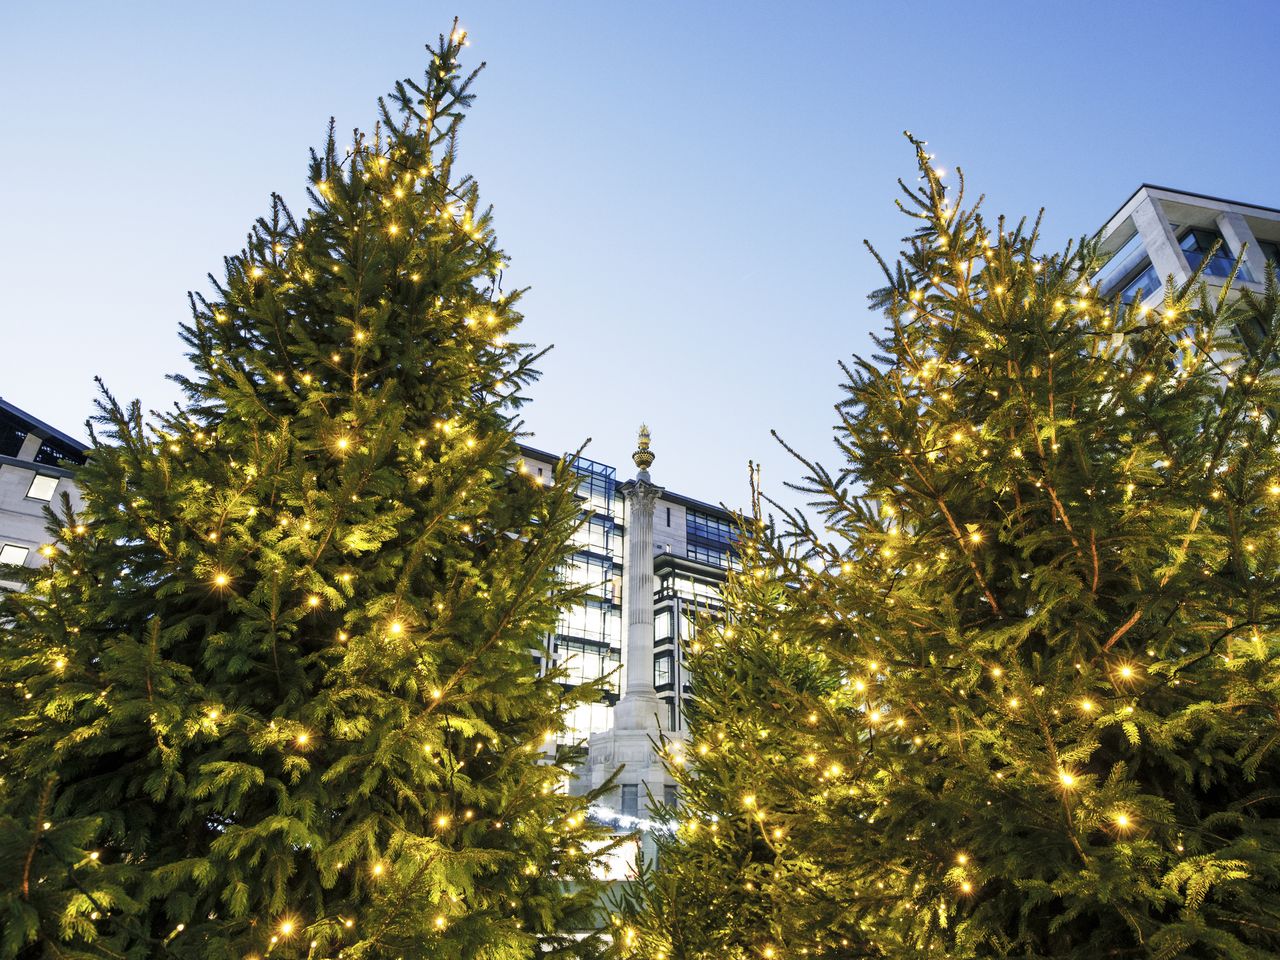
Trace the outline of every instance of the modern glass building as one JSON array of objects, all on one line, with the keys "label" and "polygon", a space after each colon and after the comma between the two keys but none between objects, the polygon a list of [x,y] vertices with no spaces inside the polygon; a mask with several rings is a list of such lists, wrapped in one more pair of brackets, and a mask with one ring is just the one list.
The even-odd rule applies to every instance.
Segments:
[{"label": "modern glass building", "polygon": [[[1280,263],[1280,210],[1146,184],[1138,188],[1099,231],[1102,252],[1110,257],[1093,279],[1104,297],[1119,296],[1124,304],[1152,305],[1164,296],[1164,285],[1171,275],[1177,284],[1183,284],[1198,268],[1203,267],[1201,277],[1208,285],[1221,287],[1243,251],[1243,260],[1235,280],[1235,286],[1261,290],[1267,262]],[[1244,336],[1252,336],[1254,331],[1241,331]]]},{"label": "modern glass building", "polygon": [[[626,636],[623,611],[624,574],[627,561],[628,500],[612,466],[579,457],[572,463],[585,522],[577,537],[578,548],[564,574],[568,580],[587,589],[587,597],[581,605],[565,612],[538,661],[542,669],[558,668],[566,672],[565,682],[575,684],[609,676],[610,691],[602,702],[576,708],[565,741],[579,742],[614,728],[614,709],[632,664],[625,662]],[[680,733],[684,728],[684,699],[690,691],[682,652],[693,642],[699,622],[721,611],[720,589],[734,557],[735,534],[731,515],[723,508],[662,489],[654,501],[652,519],[654,590],[651,598],[654,641],[652,664],[636,666],[652,672],[652,688],[660,701],[663,730]],[[532,475],[550,478],[559,456],[524,445],[524,468]]]}]

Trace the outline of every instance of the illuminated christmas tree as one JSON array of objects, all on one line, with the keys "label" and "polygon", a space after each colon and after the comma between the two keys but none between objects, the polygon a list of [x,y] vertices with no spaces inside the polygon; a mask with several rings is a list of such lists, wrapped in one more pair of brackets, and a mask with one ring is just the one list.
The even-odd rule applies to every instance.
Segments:
[{"label": "illuminated christmas tree", "polygon": [[11,957],[464,957],[595,956],[599,938],[571,933],[595,925],[590,869],[600,833],[584,817],[588,800],[561,792],[569,758],[546,750],[579,695],[534,672],[533,652],[571,596],[556,578],[580,514],[565,467],[546,485],[520,468],[514,417],[537,356],[512,339],[520,292],[501,289],[503,259],[475,183],[454,167],[458,131],[475,75],[458,70],[465,36],[457,29],[432,49],[424,81],[399,83],[375,131],[342,150],[332,136],[310,163],[310,208],[297,220],[278,198],[182,330],[195,372],[179,379],[188,399],[175,412],[149,420],[104,393],[93,452],[80,474],[85,510],[56,517],[47,565],[3,601],[0,822],[0,955]]},{"label": "illuminated christmas tree", "polygon": [[[726,593],[733,622],[691,658],[695,681],[690,745],[677,756],[683,804],[654,874],[620,914],[628,954],[672,959],[817,957],[1254,958],[1280,954],[1280,460],[1277,450],[1279,295],[1272,275],[1262,296],[1189,283],[1154,306],[1101,301],[1088,281],[1101,265],[1092,241],[1050,256],[1035,252],[1038,225],[987,220],[950,190],[917,143],[921,183],[901,205],[918,228],[875,301],[890,318],[878,357],[852,365],[839,411],[837,469],[803,461],[815,518],[785,510],[778,529],[748,522],[742,566]],[[1247,347],[1237,331],[1266,331]]]}]

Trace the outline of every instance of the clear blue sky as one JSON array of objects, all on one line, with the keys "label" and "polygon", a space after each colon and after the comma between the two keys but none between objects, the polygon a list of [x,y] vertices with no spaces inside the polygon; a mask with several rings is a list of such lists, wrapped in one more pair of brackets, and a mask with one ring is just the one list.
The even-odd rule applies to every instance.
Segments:
[{"label": "clear blue sky", "polygon": [[560,451],[592,435],[591,456],[629,469],[636,425],[646,419],[654,430],[655,481],[704,500],[744,502],[747,458],[763,460],[768,487],[798,474],[767,434],[772,426],[803,451],[830,460],[831,404],[839,398],[837,359],[869,348],[868,333],[881,326],[863,299],[879,278],[861,240],[893,252],[906,224],[893,207],[896,177],[913,175],[904,128],[927,138],[944,166],[961,165],[991,211],[1022,215],[1047,206],[1046,237],[1053,244],[1094,229],[1143,181],[1279,206],[1276,41],[1280,31],[1278,3],[901,3],[302,2],[6,3],[0,17],[0,293],[0,395],[75,435],[89,410],[96,373],[119,395],[165,406],[177,395],[163,375],[185,366],[176,332],[190,288],[202,288],[276,190],[301,206],[308,146],[320,142],[331,114],[342,131],[373,122],[375,97],[425,65],[422,45],[459,14],[472,36],[471,57],[488,61],[464,135],[463,160],[495,207],[500,241],[511,257],[510,282],[527,286],[525,339],[555,346],[526,414],[538,445]]}]

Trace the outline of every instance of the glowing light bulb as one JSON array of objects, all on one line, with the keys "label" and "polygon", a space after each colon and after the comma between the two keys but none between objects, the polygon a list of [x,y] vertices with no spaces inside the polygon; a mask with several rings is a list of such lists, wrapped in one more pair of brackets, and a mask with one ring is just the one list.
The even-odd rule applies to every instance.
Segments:
[{"label": "glowing light bulb", "polygon": [[217,572],[212,580],[217,587],[226,587],[229,583],[229,576],[223,572]]},{"label": "glowing light bulb", "polygon": [[1070,789],[1075,785],[1076,779],[1073,774],[1065,770],[1061,770],[1059,773],[1059,778],[1062,785],[1066,788]]}]

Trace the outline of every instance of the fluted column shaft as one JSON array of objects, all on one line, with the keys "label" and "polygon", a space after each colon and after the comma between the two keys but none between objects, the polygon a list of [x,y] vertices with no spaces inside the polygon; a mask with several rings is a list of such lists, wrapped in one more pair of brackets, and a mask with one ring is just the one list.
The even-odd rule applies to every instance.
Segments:
[{"label": "fluted column shaft", "polygon": [[662,489],[642,478],[625,485],[623,489],[627,504],[627,517],[625,563],[627,580],[624,602],[626,621],[625,686],[616,709],[615,723],[652,726],[655,717],[661,718],[660,704],[653,683],[654,627],[653,605],[654,587],[653,521],[654,505]]},{"label": "fluted column shaft", "polygon": [[[627,618],[628,630],[627,653],[629,666],[626,687],[627,694],[655,694],[652,679],[652,661],[654,644],[653,592],[654,588],[653,539],[653,510],[658,491],[655,486],[640,481],[626,491],[628,504],[627,523]],[[630,669],[631,664],[641,669]]]}]

